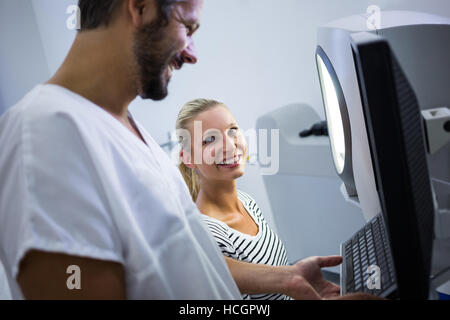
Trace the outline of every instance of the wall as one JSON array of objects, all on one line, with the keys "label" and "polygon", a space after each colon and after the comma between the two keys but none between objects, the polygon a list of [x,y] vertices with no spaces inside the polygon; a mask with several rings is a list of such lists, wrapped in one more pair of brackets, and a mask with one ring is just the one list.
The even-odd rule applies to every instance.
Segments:
[{"label": "wall", "polygon": [[23,95],[37,84],[48,78],[50,74],[39,31],[33,7],[29,0],[0,0],[0,114],[9,107],[20,99]]},{"label": "wall", "polygon": [[42,45],[47,61],[49,72],[51,75],[55,73],[63,61],[75,37],[76,32],[67,28],[67,20],[70,16],[67,12],[67,8],[71,5],[77,4],[77,0],[31,0],[32,5],[34,10],[39,33],[41,35]]}]

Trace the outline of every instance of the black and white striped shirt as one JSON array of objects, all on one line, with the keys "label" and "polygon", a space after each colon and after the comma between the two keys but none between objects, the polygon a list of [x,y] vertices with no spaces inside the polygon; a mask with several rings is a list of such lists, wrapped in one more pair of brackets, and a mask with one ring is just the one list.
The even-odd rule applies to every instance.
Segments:
[{"label": "black and white striped shirt", "polygon": [[[206,215],[202,215],[211,233],[214,237],[224,255],[239,260],[251,263],[271,265],[274,266],[288,265],[286,250],[283,244],[276,234],[271,229],[267,223],[254,199],[247,194],[238,190],[238,197],[241,202],[249,214],[258,226],[258,233],[254,236],[248,235],[229,227],[226,223]],[[263,294],[251,295],[245,294],[242,299],[255,300],[281,300],[290,298],[282,294]]]}]

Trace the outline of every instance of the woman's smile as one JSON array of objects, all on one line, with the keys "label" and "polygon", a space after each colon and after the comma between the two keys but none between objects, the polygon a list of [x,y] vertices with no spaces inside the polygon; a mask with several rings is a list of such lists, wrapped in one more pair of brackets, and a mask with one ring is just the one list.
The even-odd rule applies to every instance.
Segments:
[{"label": "woman's smile", "polygon": [[221,163],[219,163],[216,165],[222,168],[235,168],[239,166],[241,162],[242,158],[242,154],[239,155],[230,160],[226,160]]}]

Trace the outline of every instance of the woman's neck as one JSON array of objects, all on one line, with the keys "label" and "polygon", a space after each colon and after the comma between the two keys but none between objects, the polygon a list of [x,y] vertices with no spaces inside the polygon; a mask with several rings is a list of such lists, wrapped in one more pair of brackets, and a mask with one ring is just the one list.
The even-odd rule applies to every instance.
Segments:
[{"label": "woman's neck", "polygon": [[236,182],[234,180],[229,183],[225,183],[222,181],[214,183],[202,181],[196,203],[199,209],[202,213],[220,220],[224,219],[229,214],[240,210],[237,192]]}]

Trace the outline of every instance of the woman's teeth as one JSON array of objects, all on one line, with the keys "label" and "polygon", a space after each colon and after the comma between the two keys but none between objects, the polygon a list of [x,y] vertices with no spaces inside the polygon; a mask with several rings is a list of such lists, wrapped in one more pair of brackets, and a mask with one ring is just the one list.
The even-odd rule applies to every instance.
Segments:
[{"label": "woman's teeth", "polygon": [[240,154],[238,157],[218,163],[218,165],[229,165],[239,163],[242,157]]}]

